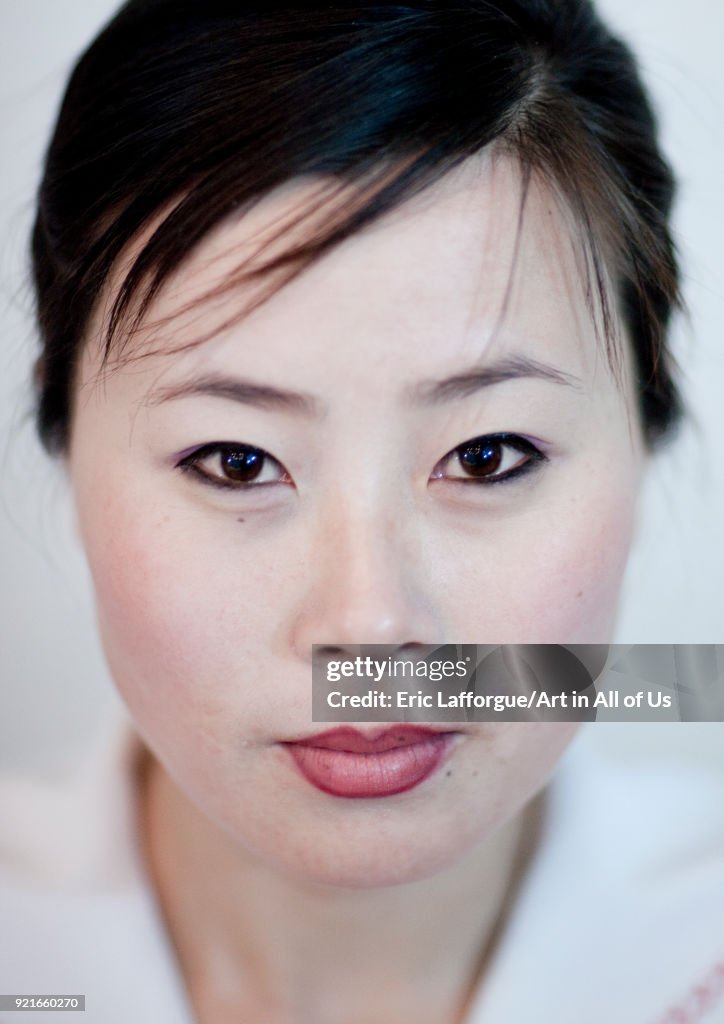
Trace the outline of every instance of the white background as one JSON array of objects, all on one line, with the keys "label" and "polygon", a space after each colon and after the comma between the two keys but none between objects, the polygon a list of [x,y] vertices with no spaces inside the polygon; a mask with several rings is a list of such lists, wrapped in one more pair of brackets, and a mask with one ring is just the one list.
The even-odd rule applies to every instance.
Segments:
[{"label": "white background", "polygon": [[[118,4],[109,0],[3,0],[0,9],[0,135],[3,155],[0,177],[0,562],[0,769],[44,769],[73,759],[114,696],[96,635],[89,579],[75,536],[70,503],[62,473],[42,452],[33,432],[29,374],[35,346],[28,279],[27,240],[42,153],[66,77],[74,59]],[[670,449],[653,464],[645,500],[643,530],[628,573],[617,641],[623,643],[721,643],[724,639],[724,605],[719,588],[724,576],[724,454],[724,273],[722,263],[724,132],[724,65],[720,53],[724,30],[724,5],[714,0],[602,0],[598,7],[635,47],[661,118],[664,144],[682,182],[675,223],[685,270],[690,320],[677,326],[673,345],[683,369],[687,399],[696,419]]]}]

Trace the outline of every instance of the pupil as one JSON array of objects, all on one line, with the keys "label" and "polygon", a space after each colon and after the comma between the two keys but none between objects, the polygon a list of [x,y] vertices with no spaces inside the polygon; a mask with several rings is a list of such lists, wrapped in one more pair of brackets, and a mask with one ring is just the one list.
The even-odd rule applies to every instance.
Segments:
[{"label": "pupil", "polygon": [[462,465],[472,476],[484,476],[494,473],[498,468],[502,460],[501,447],[498,442],[486,442],[486,443],[470,445],[464,448],[459,456]]},{"label": "pupil", "polygon": [[244,449],[240,450],[229,450],[222,453],[221,459],[223,472],[229,479],[246,482],[255,478],[259,473],[263,464],[264,456],[262,452],[254,449]]}]

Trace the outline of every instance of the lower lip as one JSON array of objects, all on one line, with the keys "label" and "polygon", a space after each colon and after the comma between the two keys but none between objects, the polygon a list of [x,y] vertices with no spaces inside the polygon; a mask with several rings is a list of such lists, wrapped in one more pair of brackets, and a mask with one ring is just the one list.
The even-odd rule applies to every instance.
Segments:
[{"label": "lower lip", "polygon": [[419,785],[440,766],[455,734],[451,733],[437,733],[412,744],[377,753],[358,753],[321,748],[297,743],[287,745],[291,755],[304,778],[321,791],[336,796],[350,798],[369,798],[389,796],[407,791]]}]

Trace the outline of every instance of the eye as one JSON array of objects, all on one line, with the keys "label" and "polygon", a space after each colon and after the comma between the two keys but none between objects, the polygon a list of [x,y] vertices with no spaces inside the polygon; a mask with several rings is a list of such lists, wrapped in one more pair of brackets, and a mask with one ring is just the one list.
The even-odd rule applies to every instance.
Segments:
[{"label": "eye", "polygon": [[282,465],[268,453],[258,448],[234,442],[215,442],[203,446],[183,458],[177,465],[180,470],[193,474],[206,484],[227,489],[240,490],[248,490],[276,483],[290,483],[291,479]]},{"label": "eye", "polygon": [[[474,438],[457,447],[439,462],[432,474],[434,479],[451,479],[457,482],[483,484],[494,484],[506,482],[533,470],[548,457],[531,442],[517,434],[499,433]],[[444,469],[450,464],[462,471],[458,474]]]}]

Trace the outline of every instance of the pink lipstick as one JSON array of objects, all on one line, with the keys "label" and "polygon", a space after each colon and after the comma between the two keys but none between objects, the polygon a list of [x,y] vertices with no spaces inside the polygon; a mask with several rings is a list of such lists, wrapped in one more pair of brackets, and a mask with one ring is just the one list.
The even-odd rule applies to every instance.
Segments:
[{"label": "pink lipstick", "polygon": [[406,791],[418,785],[440,766],[457,733],[440,731],[418,726],[398,725],[367,735],[347,725],[285,744],[302,775],[315,787],[332,795],[350,798],[367,798],[387,796]]}]

